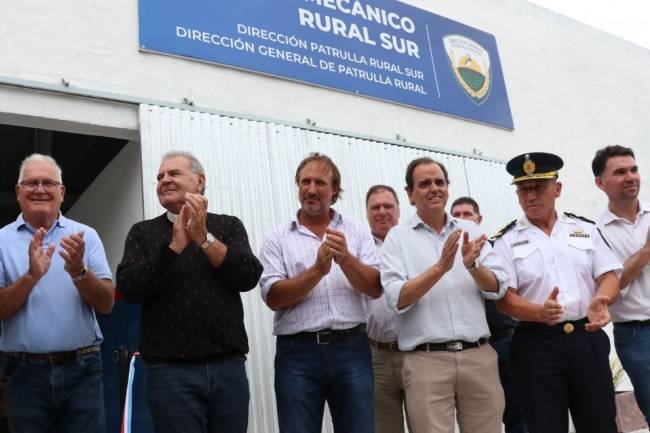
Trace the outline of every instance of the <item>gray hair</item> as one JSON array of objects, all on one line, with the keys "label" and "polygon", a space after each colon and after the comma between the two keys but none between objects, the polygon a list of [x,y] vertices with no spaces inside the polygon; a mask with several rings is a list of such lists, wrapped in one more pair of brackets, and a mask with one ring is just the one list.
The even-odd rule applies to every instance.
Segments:
[{"label": "gray hair", "polygon": [[188,159],[190,169],[193,173],[197,175],[201,175],[205,176],[205,171],[201,163],[192,153],[185,151],[171,151],[163,154],[162,161],[164,161],[172,158],[181,157]]},{"label": "gray hair", "polygon": [[[162,162],[172,158],[181,157],[187,159],[189,166],[191,172],[198,176],[202,175],[205,179],[205,171],[201,163],[192,153],[185,151],[169,151],[162,156]],[[205,188],[208,180],[205,180],[201,194],[205,194]]]},{"label": "gray hair", "polygon": [[18,183],[21,183],[23,180],[24,171],[27,166],[28,165],[33,162],[45,162],[51,164],[55,169],[57,178],[56,181],[62,183],[62,171],[60,167],[54,159],[50,156],[37,153],[34,153],[24,159],[20,165]]}]

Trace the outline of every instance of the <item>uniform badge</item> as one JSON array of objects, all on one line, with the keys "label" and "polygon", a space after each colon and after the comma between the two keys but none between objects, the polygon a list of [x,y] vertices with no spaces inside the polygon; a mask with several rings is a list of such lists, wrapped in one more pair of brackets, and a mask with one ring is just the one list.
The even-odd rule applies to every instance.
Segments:
[{"label": "uniform badge", "polygon": [[526,175],[529,176],[535,173],[536,165],[534,161],[530,159],[530,155],[526,154],[525,157],[525,161],[523,165],[523,169]]},{"label": "uniform badge", "polygon": [[512,249],[513,248],[524,245],[529,243],[529,240],[525,239],[511,244]]},{"label": "uniform badge", "polygon": [[585,232],[580,228],[578,227],[579,228],[575,228],[572,233],[569,234],[570,237],[587,238],[591,237],[590,236],[589,234]]},{"label": "uniform badge", "polygon": [[491,88],[492,77],[490,56],[488,51],[472,39],[459,35],[448,35],[443,38],[443,42],[448,58],[451,69],[459,85],[475,104],[481,105],[488,99]]}]

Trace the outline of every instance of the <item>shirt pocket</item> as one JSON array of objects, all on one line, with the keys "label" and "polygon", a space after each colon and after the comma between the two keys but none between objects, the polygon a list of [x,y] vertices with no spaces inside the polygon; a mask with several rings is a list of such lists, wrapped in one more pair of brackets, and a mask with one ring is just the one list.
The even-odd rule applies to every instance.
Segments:
[{"label": "shirt pocket", "polygon": [[575,269],[582,275],[591,276],[592,274],[592,260],[595,249],[595,245],[590,237],[570,237],[567,243],[569,247],[570,259],[573,264]]},{"label": "shirt pocket", "polygon": [[513,249],[513,260],[518,277],[520,286],[526,286],[532,283],[537,277],[542,277],[544,270],[544,262],[542,254],[539,248],[531,243],[520,245]]}]

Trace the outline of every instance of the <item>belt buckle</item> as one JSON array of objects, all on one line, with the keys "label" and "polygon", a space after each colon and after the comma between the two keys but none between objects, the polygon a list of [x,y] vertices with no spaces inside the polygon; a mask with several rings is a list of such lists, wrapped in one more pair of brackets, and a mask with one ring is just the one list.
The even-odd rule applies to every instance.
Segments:
[{"label": "belt buckle", "polygon": [[575,328],[573,324],[571,323],[565,323],[563,327],[563,330],[565,334],[570,334],[573,332]]},{"label": "belt buckle", "polygon": [[317,344],[322,345],[327,345],[331,344],[331,341],[325,341],[321,342],[321,335],[329,335],[333,333],[331,331],[327,331],[325,332],[317,332],[316,335],[316,340]]},{"label": "belt buckle", "polygon": [[459,351],[463,349],[463,346],[461,341],[451,341],[446,343],[446,350],[449,351]]},{"label": "belt buckle", "polygon": [[399,347],[397,342],[392,342],[388,343],[388,350],[391,351],[395,352],[399,350]]}]

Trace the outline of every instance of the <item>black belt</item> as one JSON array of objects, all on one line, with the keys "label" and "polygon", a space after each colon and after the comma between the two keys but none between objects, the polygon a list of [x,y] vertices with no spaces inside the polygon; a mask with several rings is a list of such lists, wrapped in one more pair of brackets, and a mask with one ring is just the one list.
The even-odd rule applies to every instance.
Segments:
[{"label": "black belt", "polygon": [[245,354],[239,353],[225,353],[223,354],[219,354],[195,358],[167,358],[143,356],[143,360],[147,366],[166,364],[179,366],[184,365],[203,365],[212,363],[216,363],[235,358],[246,360]]},{"label": "black belt", "polygon": [[429,352],[434,351],[446,351],[453,352],[471,348],[476,348],[487,343],[488,339],[486,338],[482,338],[477,341],[473,342],[468,342],[459,340],[451,341],[440,343],[424,343],[420,344],[413,349],[415,351],[425,351]]},{"label": "black belt", "polygon": [[516,328],[512,327],[511,328],[507,328],[502,330],[496,331],[492,333],[489,339],[490,342],[495,342],[505,338],[508,337],[512,336],[514,333],[515,329]]},{"label": "black belt", "polygon": [[395,341],[391,342],[380,342],[369,338],[369,341],[370,345],[378,349],[385,350],[391,352],[399,352],[400,350],[398,344],[399,343]]},{"label": "black belt", "polygon": [[87,354],[100,352],[100,348],[99,344],[94,346],[90,346],[76,350],[60,352],[44,353],[14,352],[4,352],[5,357],[12,357],[32,361],[47,361],[52,364],[60,364],[76,360],[80,356]]},{"label": "black belt", "polygon": [[588,322],[587,318],[577,320],[561,322],[551,326],[545,323],[535,322],[519,322],[518,329],[527,330],[531,330],[549,332],[558,332],[566,334],[570,334],[576,331],[586,331],[585,326]]},{"label": "black belt", "polygon": [[636,320],[620,322],[615,322],[614,325],[635,326],[650,326],[650,319],[646,320]]},{"label": "black belt", "polygon": [[297,340],[313,342],[326,345],[341,342],[347,340],[356,335],[365,332],[366,327],[365,324],[360,324],[352,328],[341,330],[326,329],[315,332],[302,332],[295,334],[278,336],[278,338],[285,338]]}]

